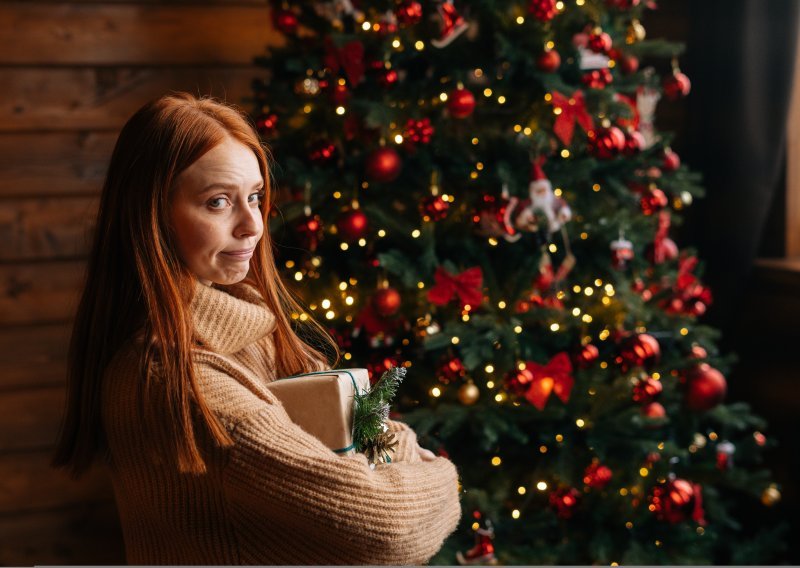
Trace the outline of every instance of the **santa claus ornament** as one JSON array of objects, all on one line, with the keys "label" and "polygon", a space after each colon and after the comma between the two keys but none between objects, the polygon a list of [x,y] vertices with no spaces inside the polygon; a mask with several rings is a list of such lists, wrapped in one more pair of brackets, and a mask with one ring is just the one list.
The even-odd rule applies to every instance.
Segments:
[{"label": "santa claus ornament", "polygon": [[441,29],[439,38],[433,39],[430,43],[435,47],[441,49],[446,47],[451,44],[454,40],[467,30],[469,26],[466,20],[460,14],[454,5],[453,0],[443,0],[437,5],[437,10],[441,19]]},{"label": "santa claus ornament", "polygon": [[513,219],[513,226],[522,232],[535,232],[539,230],[539,219],[536,212],[541,214],[547,222],[546,228],[548,235],[557,231],[572,218],[572,213],[566,201],[555,196],[552,185],[542,169],[543,160],[539,159],[532,164],[531,180],[528,187],[529,193],[529,200],[521,201],[514,197],[510,199],[509,206],[506,210],[509,220]]}]

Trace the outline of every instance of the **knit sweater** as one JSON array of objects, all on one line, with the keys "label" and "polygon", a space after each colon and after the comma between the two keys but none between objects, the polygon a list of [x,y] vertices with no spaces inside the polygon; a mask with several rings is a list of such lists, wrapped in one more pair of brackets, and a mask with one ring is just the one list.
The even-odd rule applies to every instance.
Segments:
[{"label": "knit sweater", "polygon": [[[166,440],[144,436],[141,427],[141,344],[134,339],[116,355],[107,369],[102,393],[103,423],[109,451],[108,464],[122,525],[128,563],[135,564],[421,564],[427,562],[454,529],[461,515],[455,465],[441,457],[426,462],[419,459],[414,431],[395,421],[390,426],[400,442],[392,463],[371,468],[363,455],[339,456],[292,422],[279,402],[264,386],[276,378],[273,363],[275,318],[253,288],[245,284],[215,288],[198,284],[191,307],[198,346],[192,354],[199,387],[207,403],[234,440],[230,448],[219,448],[204,429],[198,429],[199,442],[208,472],[199,475],[182,473],[154,458],[153,448],[165,448]],[[155,396],[143,404],[170,419],[161,397]]]}]

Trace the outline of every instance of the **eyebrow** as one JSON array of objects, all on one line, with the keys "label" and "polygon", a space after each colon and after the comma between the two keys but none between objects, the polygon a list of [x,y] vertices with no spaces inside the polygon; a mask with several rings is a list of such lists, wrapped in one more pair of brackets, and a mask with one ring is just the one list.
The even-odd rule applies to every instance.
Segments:
[{"label": "eyebrow", "polygon": [[[217,182],[211,184],[207,186],[198,193],[203,194],[213,189],[222,188],[222,189],[235,190],[239,189],[239,186],[235,184],[230,184],[221,182]],[[254,189],[262,189],[265,185],[263,180],[258,182],[251,187]]]}]

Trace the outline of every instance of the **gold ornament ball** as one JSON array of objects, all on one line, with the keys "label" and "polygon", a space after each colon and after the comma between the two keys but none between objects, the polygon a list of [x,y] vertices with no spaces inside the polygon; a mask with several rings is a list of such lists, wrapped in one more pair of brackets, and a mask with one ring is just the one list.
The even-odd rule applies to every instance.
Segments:
[{"label": "gold ornament ball", "polygon": [[626,44],[632,44],[645,39],[646,35],[646,31],[644,27],[637,18],[631,21],[627,30],[626,39]]},{"label": "gold ornament ball", "polygon": [[471,405],[477,402],[480,392],[478,388],[475,384],[470,382],[463,385],[459,388],[458,393],[458,397],[461,403],[465,405]]},{"label": "gold ornament ball", "polygon": [[781,500],[781,493],[775,485],[771,485],[763,491],[761,498],[762,503],[766,506],[773,506]]}]

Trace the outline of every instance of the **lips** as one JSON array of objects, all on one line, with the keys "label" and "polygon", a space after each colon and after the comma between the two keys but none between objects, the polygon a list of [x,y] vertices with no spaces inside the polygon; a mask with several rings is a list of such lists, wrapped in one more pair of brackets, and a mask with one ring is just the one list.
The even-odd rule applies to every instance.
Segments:
[{"label": "lips", "polygon": [[221,255],[222,254],[226,254],[225,255],[233,258],[243,260],[248,259],[253,256],[254,248],[246,249],[232,251],[222,251]]}]

